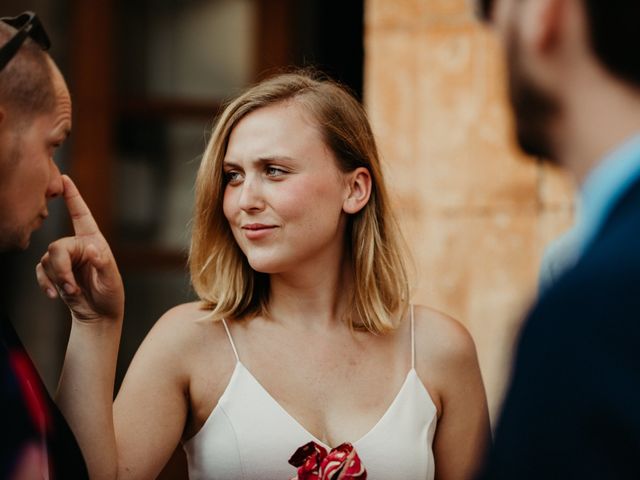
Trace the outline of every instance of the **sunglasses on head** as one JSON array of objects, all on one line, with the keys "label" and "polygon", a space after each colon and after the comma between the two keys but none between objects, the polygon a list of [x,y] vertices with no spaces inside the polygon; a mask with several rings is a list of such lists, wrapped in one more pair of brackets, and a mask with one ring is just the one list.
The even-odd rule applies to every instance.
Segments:
[{"label": "sunglasses on head", "polygon": [[15,17],[4,17],[0,18],[1,21],[17,29],[17,31],[6,44],[0,47],[0,71],[4,68],[16,54],[28,36],[44,50],[48,50],[51,45],[49,38],[37,15],[33,12],[27,11]]}]

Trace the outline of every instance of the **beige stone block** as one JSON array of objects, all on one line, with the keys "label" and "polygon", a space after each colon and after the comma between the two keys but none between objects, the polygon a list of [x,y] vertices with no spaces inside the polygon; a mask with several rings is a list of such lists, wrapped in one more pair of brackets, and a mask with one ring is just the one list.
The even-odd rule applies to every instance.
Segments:
[{"label": "beige stone block", "polygon": [[[415,50],[412,46],[415,42],[416,32],[389,31],[382,34],[366,35],[365,103],[382,159],[384,173],[396,196],[401,197],[411,191],[415,182],[400,183],[408,177],[404,172],[415,167],[418,129],[416,129],[418,110],[416,102],[416,64],[417,58]],[[413,201],[404,201],[405,206],[418,205]]]},{"label": "beige stone block", "polygon": [[423,14],[430,23],[434,24],[470,22],[474,20],[473,10],[472,5],[470,0],[422,0]]},{"label": "beige stone block", "polygon": [[417,156],[421,165],[421,197],[425,205],[450,209],[483,208],[494,206],[513,206],[533,208],[537,202],[537,165],[524,157],[514,145],[512,116],[506,102],[503,68],[495,40],[477,26],[469,25],[462,27],[449,27],[420,32],[417,46],[418,54],[417,103],[419,110],[416,127],[420,133],[418,137]]},{"label": "beige stone block", "polygon": [[537,235],[538,215],[533,213],[496,212],[484,215],[468,214],[448,215],[433,215],[420,221],[404,218],[401,223],[411,250],[416,272],[414,298],[416,302],[429,305],[453,316],[465,324],[475,339],[492,415],[496,413],[502,398],[504,386],[511,367],[512,346],[524,312],[535,294],[539,259]]},{"label": "beige stone block", "polygon": [[577,190],[576,185],[571,176],[563,170],[546,162],[542,162],[540,167],[539,196],[543,208],[559,209],[557,208],[570,209],[574,209]]},{"label": "beige stone block", "polygon": [[467,22],[473,21],[472,9],[468,0],[368,0],[365,18],[366,25],[370,28],[414,28],[423,26]]},{"label": "beige stone block", "polygon": [[410,25],[414,25],[420,22],[423,10],[423,0],[398,0],[391,2],[387,0],[367,0],[365,15],[365,23],[368,28],[374,27],[378,28],[391,27],[400,27]]}]

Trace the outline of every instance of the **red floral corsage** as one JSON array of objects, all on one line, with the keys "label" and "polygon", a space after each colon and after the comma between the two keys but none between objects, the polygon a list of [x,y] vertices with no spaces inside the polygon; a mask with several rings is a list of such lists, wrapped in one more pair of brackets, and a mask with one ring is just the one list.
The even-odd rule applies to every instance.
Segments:
[{"label": "red floral corsage", "polygon": [[350,443],[344,443],[334,448],[329,452],[323,447],[312,441],[297,449],[289,460],[290,464],[297,468],[297,475],[290,480],[349,480],[353,479],[366,480],[367,473],[356,451]]}]

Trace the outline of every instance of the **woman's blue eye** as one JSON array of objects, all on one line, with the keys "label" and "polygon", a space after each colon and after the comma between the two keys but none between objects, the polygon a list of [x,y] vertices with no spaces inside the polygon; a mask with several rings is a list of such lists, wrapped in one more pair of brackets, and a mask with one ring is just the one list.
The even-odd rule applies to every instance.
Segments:
[{"label": "woman's blue eye", "polygon": [[268,176],[280,176],[288,173],[284,170],[276,167],[270,166],[266,168],[266,172]]},{"label": "woman's blue eye", "polygon": [[236,171],[229,171],[224,173],[225,180],[227,183],[231,183],[239,181],[241,179],[241,175],[240,172]]}]

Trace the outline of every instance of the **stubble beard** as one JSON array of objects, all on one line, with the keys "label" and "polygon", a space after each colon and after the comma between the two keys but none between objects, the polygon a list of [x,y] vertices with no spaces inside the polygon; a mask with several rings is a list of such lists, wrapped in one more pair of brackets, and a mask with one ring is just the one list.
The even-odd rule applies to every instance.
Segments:
[{"label": "stubble beard", "polygon": [[[0,219],[0,252],[19,251],[27,249],[30,243],[31,235],[35,229],[34,225],[35,219],[27,225],[16,221],[12,219],[10,214],[16,206],[10,204],[12,199],[8,199],[8,205],[4,205],[2,211],[6,213]],[[11,138],[9,145],[0,146],[4,151],[0,153],[0,173],[6,181],[12,176],[20,161],[22,161],[20,135],[17,134]],[[28,190],[25,194],[29,194]]]},{"label": "stubble beard", "polygon": [[520,147],[525,153],[554,164],[559,164],[556,151],[553,144],[550,131],[552,123],[558,118],[561,113],[560,103],[555,97],[538,86],[527,72],[526,66],[522,58],[518,33],[512,30],[507,47],[508,77],[509,99],[514,112],[516,128],[516,138]]}]

